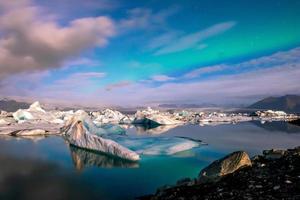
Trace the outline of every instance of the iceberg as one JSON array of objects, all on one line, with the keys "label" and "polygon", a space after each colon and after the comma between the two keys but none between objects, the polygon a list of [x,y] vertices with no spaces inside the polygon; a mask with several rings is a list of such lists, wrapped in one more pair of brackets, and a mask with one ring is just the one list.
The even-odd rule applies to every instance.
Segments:
[{"label": "iceberg", "polygon": [[75,146],[86,149],[91,150],[102,152],[128,160],[136,161],[140,159],[139,155],[133,151],[125,147],[110,139],[105,139],[99,135],[104,135],[109,133],[105,129],[101,128],[97,128],[97,127],[89,118],[84,115],[77,115],[75,114],[65,125],[62,129],[64,136],[69,143]]},{"label": "iceberg", "polygon": [[32,121],[40,121],[52,123],[63,123],[63,121],[56,118],[52,113],[48,112],[41,108],[40,103],[37,101],[30,105],[31,106],[27,109],[20,109],[13,113],[13,117],[18,123],[22,123],[29,120]]},{"label": "iceberg", "polygon": [[186,138],[172,137],[135,137],[126,135],[120,127],[109,125],[100,127],[94,124],[92,120],[85,114],[76,115],[76,113],[65,125],[61,130],[66,140],[73,145],[84,149],[96,151],[108,154],[128,160],[136,161],[140,159],[139,154],[148,155],[171,155],[197,147],[201,145],[201,142]]},{"label": "iceberg", "polygon": [[127,123],[131,123],[132,120],[127,116],[118,111],[114,110],[106,109],[100,112],[93,112],[92,115],[97,118],[94,119],[94,123],[99,124],[106,124],[111,123],[109,124]]},{"label": "iceberg", "polygon": [[31,136],[50,135],[56,135],[60,134],[60,130],[61,126],[60,124],[42,123],[34,123],[24,122],[22,123],[17,123],[5,125],[0,126],[0,135],[22,136]]},{"label": "iceberg", "polygon": [[135,115],[135,117],[132,123],[135,124],[142,124],[151,126],[160,125],[165,125],[182,124],[182,122],[173,118],[173,116],[168,113],[161,113],[157,110],[154,110],[149,107],[148,108],[148,109],[140,111],[140,110],[137,111]]}]

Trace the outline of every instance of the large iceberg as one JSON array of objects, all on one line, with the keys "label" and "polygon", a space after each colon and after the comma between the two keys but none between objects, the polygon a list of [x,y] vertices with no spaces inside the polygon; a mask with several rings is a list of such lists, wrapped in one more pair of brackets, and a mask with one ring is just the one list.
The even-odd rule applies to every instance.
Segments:
[{"label": "large iceberg", "polygon": [[63,132],[66,139],[69,143],[78,147],[101,152],[116,156],[125,159],[129,160],[136,161],[140,159],[139,155],[133,151],[125,147],[110,139],[106,139],[100,136],[101,135],[110,134],[105,129],[101,128],[97,128],[89,118],[84,115],[74,115],[66,124],[62,129],[62,133]]}]

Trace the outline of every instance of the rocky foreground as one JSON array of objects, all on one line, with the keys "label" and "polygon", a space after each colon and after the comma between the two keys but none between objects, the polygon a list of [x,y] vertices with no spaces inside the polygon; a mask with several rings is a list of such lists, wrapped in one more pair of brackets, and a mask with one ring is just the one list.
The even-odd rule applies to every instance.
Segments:
[{"label": "rocky foreground", "polygon": [[185,200],[190,199],[194,200],[199,199],[245,199],[249,200],[264,199],[284,199],[293,200],[300,199],[300,146],[294,149],[282,150],[268,150],[263,152],[263,155],[255,156],[250,160],[248,155],[244,152],[235,152],[221,159],[216,161],[201,171],[198,178],[193,180],[185,179],[178,181],[176,185],[171,187],[166,186],[157,190],[156,194],[142,197],[139,199],[146,200],[157,200],[161,199],[168,200],[174,199]]}]

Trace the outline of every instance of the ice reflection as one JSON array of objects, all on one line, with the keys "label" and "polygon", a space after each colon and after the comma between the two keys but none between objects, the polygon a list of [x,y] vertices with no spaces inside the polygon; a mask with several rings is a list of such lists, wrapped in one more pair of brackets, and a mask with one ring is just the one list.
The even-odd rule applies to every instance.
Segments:
[{"label": "ice reflection", "polygon": [[179,126],[178,124],[173,124],[175,125],[157,125],[153,126],[145,125],[134,125],[135,129],[136,129],[136,133],[142,135],[144,134],[157,135],[163,134]]},{"label": "ice reflection", "polygon": [[70,145],[69,147],[70,149],[73,162],[76,169],[81,171],[82,170],[87,167],[92,167],[111,168],[138,168],[139,164],[136,162],[129,161],[100,153],[87,150]]},{"label": "ice reflection", "polygon": [[299,126],[289,123],[281,121],[277,121],[261,123],[260,121],[253,121],[251,122],[257,126],[269,131],[274,132],[278,132],[280,131],[286,133],[300,133],[300,126]]},{"label": "ice reflection", "polygon": [[99,197],[83,180],[78,180],[70,173],[62,173],[66,172],[58,165],[52,162],[36,159],[21,158],[10,155],[4,155],[0,154],[0,199],[14,199],[31,200],[66,199],[95,199]]}]

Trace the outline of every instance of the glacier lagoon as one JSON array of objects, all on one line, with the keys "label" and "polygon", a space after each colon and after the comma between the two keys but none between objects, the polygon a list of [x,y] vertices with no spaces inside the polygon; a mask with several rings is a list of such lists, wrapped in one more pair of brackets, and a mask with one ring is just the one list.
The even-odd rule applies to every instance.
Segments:
[{"label": "glacier lagoon", "polygon": [[144,155],[139,162],[132,162],[98,153],[77,148],[68,144],[59,136],[24,138],[10,137],[4,136],[0,138],[0,199],[13,199],[17,198],[28,199],[129,199],[155,192],[157,188],[167,184],[175,184],[177,180],[186,177],[195,178],[201,169],[213,161],[233,151],[243,150],[252,155],[259,154],[262,150],[270,148],[291,148],[299,145],[300,137],[300,127],[283,122],[268,122],[264,124],[254,121],[235,124],[229,124],[210,126],[188,125],[156,130],[138,127],[128,127],[127,134],[137,137],[141,136],[162,137],[173,137],[177,136],[188,137],[208,143],[197,148],[170,156],[156,156]]}]

